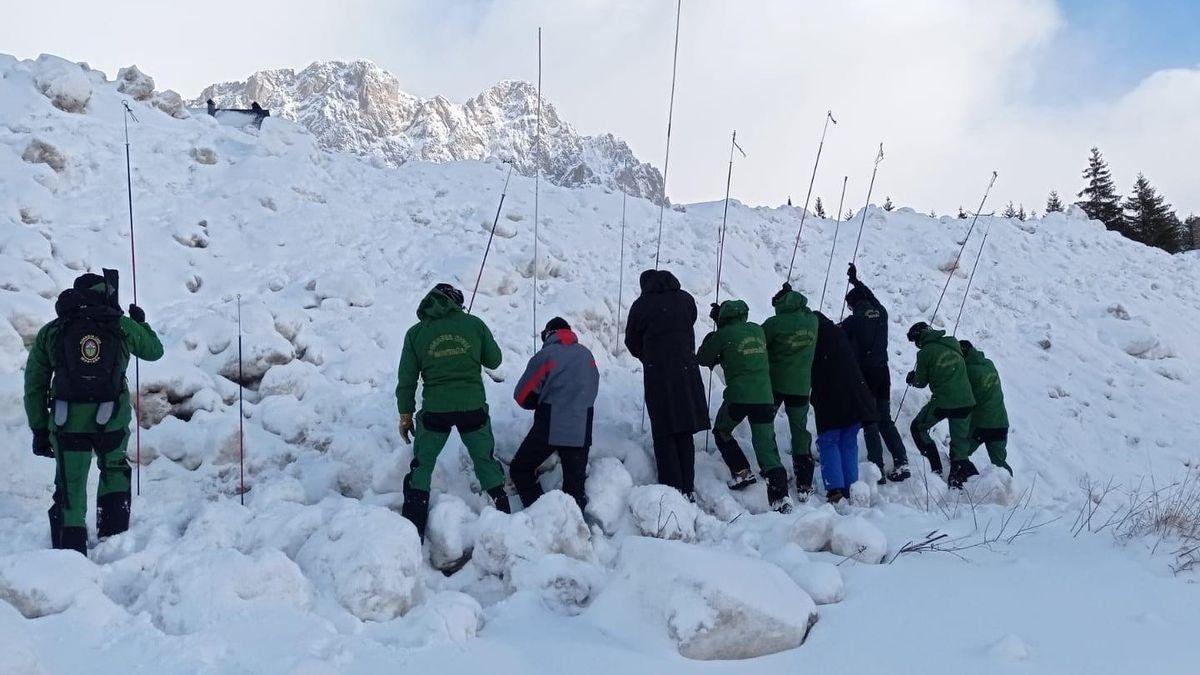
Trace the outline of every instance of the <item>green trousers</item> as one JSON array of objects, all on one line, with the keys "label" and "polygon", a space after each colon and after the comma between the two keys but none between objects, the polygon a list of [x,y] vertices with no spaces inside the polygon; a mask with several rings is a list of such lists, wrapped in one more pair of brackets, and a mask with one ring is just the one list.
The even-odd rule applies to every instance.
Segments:
[{"label": "green trousers", "polygon": [[970,450],[972,454],[982,445],[986,448],[990,461],[994,466],[1005,469],[1012,475],[1013,471],[1007,463],[1007,442],[1008,428],[982,428],[972,427],[970,435]]},{"label": "green trousers", "polygon": [[810,406],[809,397],[805,396],[788,396],[776,393],[776,401],[775,408],[777,412],[779,405],[783,405],[789,428],[791,447],[792,458],[811,456],[812,437],[807,424]]},{"label": "green trousers", "polygon": [[475,473],[481,488],[485,492],[504,484],[503,468],[493,455],[495,443],[487,407],[478,410],[446,413],[418,412],[415,417],[414,456],[406,485],[426,492],[430,491],[432,475],[438,456],[449,439],[450,431],[456,429],[472,460]]},{"label": "green trousers", "polygon": [[131,470],[126,454],[129,431],[81,433],[71,432],[58,432],[51,435],[56,461],[55,490],[49,514],[52,544],[57,548],[70,548],[86,553],[87,484],[93,456],[100,472],[96,502],[98,535],[103,538],[129,529]]},{"label": "green trousers", "polygon": [[761,473],[782,467],[777,446],[773,422],[776,408],[773,404],[742,404],[723,402],[718,411],[713,427],[713,434],[717,447],[730,470],[734,474],[750,468],[737,442],[733,437],[733,431],[742,421],[749,419],[752,443]]},{"label": "green trousers", "polygon": [[970,412],[969,408],[951,410],[935,407],[931,401],[921,409],[911,424],[911,430],[914,442],[921,454],[927,457],[935,471],[940,471],[941,465],[940,459],[934,461],[937,456],[937,447],[929,433],[930,429],[943,420],[948,420],[951,440],[949,453],[952,461],[967,459],[976,445],[972,446]]}]

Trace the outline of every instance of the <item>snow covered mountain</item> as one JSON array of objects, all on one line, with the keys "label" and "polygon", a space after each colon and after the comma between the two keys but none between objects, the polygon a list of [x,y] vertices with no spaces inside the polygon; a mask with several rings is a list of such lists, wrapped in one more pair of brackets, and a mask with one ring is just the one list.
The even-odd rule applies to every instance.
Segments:
[{"label": "snow covered mountain", "polygon": [[211,84],[191,104],[199,108],[210,98],[221,107],[248,107],[254,100],[278,115],[297,122],[312,132],[323,149],[380,157],[391,167],[412,160],[442,162],[496,158],[512,160],[519,174],[532,176],[539,161],[544,176],[553,184],[565,187],[600,185],[651,200],[659,200],[663,189],[662,175],[655,167],[639,161],[626,143],[610,134],[588,136],[579,134],[549,100],[543,99],[541,154],[535,152],[537,93],[535,86],[525,81],[502,81],[460,106],[441,97],[422,99],[404,92],[397,77],[368,60],[317,62],[298,72],[291,69],[258,71],[242,82]]},{"label": "snow covered mountain", "polygon": [[[1113,531],[1100,528],[1114,507],[1138,503],[1152,484],[1163,505],[1200,463],[1195,412],[1200,395],[1200,255],[1173,256],[1131,242],[1072,211],[1023,222],[984,217],[966,243],[969,256],[991,230],[957,334],[986,351],[1000,369],[1011,419],[1011,479],[976,457],[982,473],[956,494],[913,453],[915,477],[900,485],[856,484],[854,505],[803,504],[790,516],[767,512],[763,485],[732,494],[719,456],[697,452],[697,505],[654,483],[654,462],[641,423],[641,367],[617,342],[617,325],[635,294],[638,271],[654,264],[657,206],[629,199],[624,269],[619,267],[621,197],[599,186],[543,188],[538,263],[533,262],[533,180],[513,177],[474,308],[496,334],[505,362],[486,384],[500,458],[511,457],[532,419],[511,402],[512,384],[532,350],[531,284],[539,286],[539,321],[561,314],[594,352],[602,378],[584,513],[558,490],[513,515],[497,513],[479,493],[465,450],[455,437],[437,463],[428,541],[397,513],[412,451],[398,436],[394,388],[403,336],[425,291],[443,280],[471,290],[506,172],[500,161],[384,164],[325,150],[304,127],[274,117],[249,130],[188,113],[135,70],[112,82],[99,72],[49,56],[27,62],[0,55],[0,451],[6,470],[0,489],[0,673],[132,672],[362,674],[379,672],[665,674],[714,670],[764,675],[823,671],[921,673],[1194,673],[1200,570],[1169,572],[1180,540],[1144,510]],[[32,455],[21,395],[27,347],[54,312],[54,297],[83,271],[115,266],[130,281],[122,99],[129,99],[140,121],[130,126],[141,304],[166,346],[165,358],[142,366],[141,494],[134,499],[131,530],[93,544],[89,557],[49,549],[45,514],[53,491],[53,462]],[[863,278],[890,310],[893,408],[915,355],[902,332],[932,311],[967,230],[966,221],[869,208],[858,261]],[[730,205],[721,296],[744,298],[760,322],[787,269],[800,211]],[[665,212],[663,260],[704,308],[716,289],[713,267],[721,202],[684,205]],[[838,315],[844,277],[824,277],[831,248],[839,268],[856,245],[853,227],[810,216],[806,222],[795,283],[826,314]],[[238,503],[239,360],[245,365],[246,505]],[[951,326],[968,281],[956,270],[935,325]],[[914,390],[898,416],[905,430],[928,393]],[[466,554],[471,562],[449,577],[440,570]],[[541,480],[549,490],[560,483],[556,467]],[[696,664],[697,659],[736,659],[740,664]],[[238,300],[245,330],[239,359]]]}]

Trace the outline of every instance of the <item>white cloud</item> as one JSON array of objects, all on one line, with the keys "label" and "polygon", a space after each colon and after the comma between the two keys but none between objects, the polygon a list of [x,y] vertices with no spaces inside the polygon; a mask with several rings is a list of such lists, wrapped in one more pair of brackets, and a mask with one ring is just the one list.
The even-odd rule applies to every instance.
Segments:
[{"label": "white cloud", "polygon": [[[1182,210],[1200,210],[1200,191],[1189,163],[1200,154],[1200,68],[1156,73],[1114,100],[1044,105],[1030,97],[1037,69],[1054,57],[1065,21],[1054,0],[852,0],[825,2],[684,0],[669,192],[675,200],[717,199],[722,193],[729,132],[736,127],[750,157],[735,167],[734,195],[750,203],[802,202],[824,111],[832,107],[841,123],[829,135],[815,193],[835,202],[842,174],[851,175],[847,204],[860,207],[876,146],[882,140],[888,155],[877,184],[878,201],[890,194],[897,203],[946,212],[975,203],[993,168],[1000,171],[995,203],[1011,199],[1039,210],[1049,188],[1073,195],[1090,145],[1101,145],[1123,191],[1140,169]],[[536,26],[544,26],[544,84],[546,95],[584,132],[611,131],[628,139],[644,159],[662,164],[675,3],[670,0],[554,1],[488,0],[435,2],[376,0],[329,3],[312,0],[188,3],[82,2],[26,3],[7,10],[0,45],[25,57],[44,51],[90,62],[110,72],[133,61],[166,85],[191,96],[210,81],[237,78],[265,67],[301,67],[318,58],[370,58],[394,71],[413,93],[463,100],[499,79],[536,77]],[[1080,70],[1080,79],[1100,75]]]}]

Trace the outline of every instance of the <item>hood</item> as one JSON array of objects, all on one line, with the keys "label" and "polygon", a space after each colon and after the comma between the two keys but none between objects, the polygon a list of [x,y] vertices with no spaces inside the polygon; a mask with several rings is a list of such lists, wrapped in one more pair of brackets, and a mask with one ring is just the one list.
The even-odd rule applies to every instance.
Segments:
[{"label": "hood", "polygon": [[845,299],[848,306],[855,312],[861,312],[870,308],[870,304],[868,300],[868,296],[866,292],[860,288],[854,287],[846,294]]},{"label": "hood", "polygon": [[721,304],[718,316],[718,325],[723,326],[746,321],[748,316],[748,306],[743,300],[728,300]]},{"label": "hood", "polygon": [[659,293],[680,290],[681,286],[679,281],[671,272],[664,270],[646,270],[641,275],[639,281],[642,293]]},{"label": "hood", "polygon": [[463,311],[459,305],[443,293],[432,289],[420,303],[416,312],[419,320],[433,320],[443,318]]},{"label": "hood", "polygon": [[576,335],[571,329],[558,329],[548,333],[543,342],[544,345],[557,344],[561,344],[565,346],[570,346],[575,344],[579,341]]},{"label": "hood", "polygon": [[987,359],[986,355],[979,349],[972,347],[971,349],[965,350],[963,352],[964,359],[967,364],[978,365],[986,363]]},{"label": "hood", "polygon": [[939,343],[951,348],[960,355],[962,352],[957,340],[947,337],[945,331],[938,329],[928,328],[919,335],[917,342],[918,347],[922,348],[933,343]]},{"label": "hood", "polygon": [[801,293],[797,291],[789,291],[781,296],[773,302],[776,314],[793,313],[808,309],[807,298]]}]

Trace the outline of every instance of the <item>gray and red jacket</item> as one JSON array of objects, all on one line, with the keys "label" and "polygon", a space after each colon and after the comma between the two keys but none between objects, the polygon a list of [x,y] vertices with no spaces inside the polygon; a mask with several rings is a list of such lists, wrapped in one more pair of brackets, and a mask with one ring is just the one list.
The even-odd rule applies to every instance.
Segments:
[{"label": "gray and red jacket", "polygon": [[569,328],[552,332],[545,338],[543,347],[531,358],[523,375],[517,383],[514,394],[515,401],[523,408],[536,411],[535,419],[542,418],[547,424],[549,445],[568,447],[585,447],[590,446],[592,411],[598,392],[599,376],[594,357],[588,349],[579,343],[575,334]]}]

